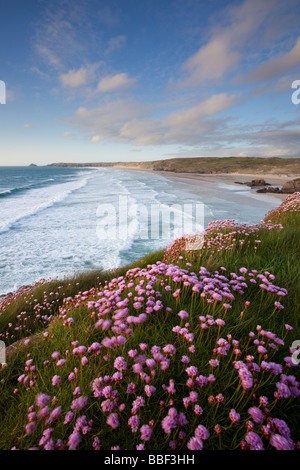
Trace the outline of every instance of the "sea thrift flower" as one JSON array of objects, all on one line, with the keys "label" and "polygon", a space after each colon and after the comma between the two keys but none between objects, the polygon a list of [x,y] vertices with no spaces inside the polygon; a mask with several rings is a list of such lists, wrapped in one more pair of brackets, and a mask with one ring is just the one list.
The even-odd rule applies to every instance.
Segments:
[{"label": "sea thrift flower", "polygon": [[273,434],[271,437],[270,441],[271,445],[277,449],[278,450],[293,450],[293,447],[288,439],[283,436],[279,434]]},{"label": "sea thrift flower", "polygon": [[74,416],[74,415],[75,414],[70,411],[66,413],[65,417],[64,424],[68,424],[69,423],[73,420]]},{"label": "sea thrift flower", "polygon": [[220,435],[222,432],[222,427],[218,424],[216,425],[215,425],[214,429],[217,434]]},{"label": "sea thrift flower", "polygon": [[54,375],[52,379],[52,385],[55,386],[59,384],[60,384],[61,381],[60,376]]},{"label": "sea thrift flower", "polygon": [[263,421],[264,417],[263,413],[262,412],[259,408],[255,407],[253,407],[248,409],[248,412],[251,416],[253,420],[257,423],[261,423]]},{"label": "sea thrift flower", "polygon": [[69,450],[76,450],[81,441],[81,436],[79,431],[74,431],[69,437],[68,442],[68,446]]},{"label": "sea thrift flower", "polygon": [[183,320],[189,317],[189,315],[186,311],[182,310],[178,313],[178,315],[181,319],[182,320]]},{"label": "sea thrift flower", "polygon": [[150,397],[154,394],[152,393],[155,393],[156,389],[155,387],[150,385],[146,385],[144,389],[147,396]]},{"label": "sea thrift flower", "polygon": [[125,360],[122,356],[120,356],[116,358],[114,362],[114,366],[117,370],[121,372],[121,371],[125,371],[127,367],[127,364]]},{"label": "sea thrift flower", "polygon": [[194,410],[194,412],[197,416],[201,416],[203,412],[203,410],[199,405],[195,405]]},{"label": "sea thrift flower", "polygon": [[190,450],[202,450],[203,448],[203,442],[199,439],[195,437],[192,437],[189,441],[187,445],[187,448]]},{"label": "sea thrift flower", "polygon": [[140,428],[141,436],[141,440],[145,441],[149,441],[151,438],[152,432],[152,428],[148,425],[144,425]]},{"label": "sea thrift flower", "polygon": [[80,411],[86,406],[88,402],[88,398],[82,396],[74,400],[73,401],[71,405],[71,409],[75,412],[79,412]]},{"label": "sea thrift flower", "polygon": [[194,436],[200,440],[205,440],[209,439],[210,435],[209,431],[202,425],[199,425],[196,429],[194,434],[196,435]]},{"label": "sea thrift flower", "polygon": [[33,420],[32,422],[29,422],[25,427],[26,434],[29,435],[34,433],[36,429],[36,424]]},{"label": "sea thrift flower", "polygon": [[84,366],[88,364],[88,360],[87,357],[83,356],[81,359],[81,363],[83,367]]},{"label": "sea thrift flower", "polygon": [[119,425],[120,424],[119,422],[118,415],[115,413],[111,413],[108,417],[106,423],[114,429],[116,429]]},{"label": "sea thrift flower", "polygon": [[41,420],[47,417],[50,413],[50,408],[48,406],[44,406],[46,407],[41,408],[38,413],[38,415],[37,415],[39,420]]},{"label": "sea thrift flower", "polygon": [[190,368],[189,366],[186,370],[186,373],[191,377],[195,377],[197,375],[198,371],[196,367],[192,366]]},{"label": "sea thrift flower", "polygon": [[36,405],[40,408],[47,406],[50,401],[51,397],[45,394],[40,393],[36,396],[35,401]]},{"label": "sea thrift flower", "polygon": [[176,428],[176,420],[170,416],[168,415],[163,419],[161,424],[163,429],[166,434],[171,434],[172,430]]},{"label": "sea thrift flower", "polygon": [[238,423],[240,420],[240,414],[238,413],[233,409],[232,408],[229,414],[229,417],[233,424],[234,423]]},{"label": "sea thrift flower", "polygon": [[250,445],[250,450],[264,450],[263,444],[259,436],[255,432],[251,431],[249,432],[248,432],[245,438],[246,442]]},{"label": "sea thrift flower", "polygon": [[129,426],[130,426],[133,433],[137,432],[138,429],[140,424],[140,420],[138,416],[139,415],[133,415],[135,416],[131,416],[128,421]]}]

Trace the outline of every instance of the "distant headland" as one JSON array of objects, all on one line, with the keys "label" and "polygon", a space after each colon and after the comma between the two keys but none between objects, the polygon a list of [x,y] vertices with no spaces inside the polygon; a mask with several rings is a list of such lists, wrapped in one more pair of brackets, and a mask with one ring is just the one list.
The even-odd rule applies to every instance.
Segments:
[{"label": "distant headland", "polygon": [[300,158],[286,158],[273,157],[269,158],[249,157],[199,157],[195,158],[177,158],[162,160],[139,162],[104,162],[82,163],[58,163],[47,165],[57,167],[110,167],[134,169],[180,173],[215,174],[254,174],[261,175],[272,174],[289,176],[300,175]]}]

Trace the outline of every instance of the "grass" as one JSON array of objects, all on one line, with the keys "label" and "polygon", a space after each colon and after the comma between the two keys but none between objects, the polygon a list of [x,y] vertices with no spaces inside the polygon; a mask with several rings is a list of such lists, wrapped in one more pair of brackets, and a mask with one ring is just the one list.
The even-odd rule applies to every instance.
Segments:
[{"label": "grass", "polygon": [[[300,410],[297,394],[299,375],[297,367],[287,368],[285,358],[291,356],[290,347],[294,341],[300,339],[299,308],[300,282],[298,272],[300,245],[299,193],[265,218],[269,223],[256,228],[231,226],[227,223],[209,227],[202,250],[188,252],[179,240],[165,252],[153,253],[133,265],[109,272],[85,273],[74,278],[42,284],[12,300],[0,314],[0,332],[7,345],[19,341],[9,349],[7,365],[0,373],[0,449],[19,448],[70,448],[74,439],[77,449],[97,448],[129,450],[137,447],[154,450],[184,449],[195,443],[207,449],[225,449],[254,448],[257,443],[250,442],[252,430],[266,449],[274,448],[270,436],[279,435],[284,445],[292,449],[300,438],[299,420]],[[38,413],[40,408],[34,403],[39,392],[50,396],[50,410],[61,407],[61,415],[51,422],[35,418],[36,430],[28,432],[28,411]],[[260,371],[252,371],[253,385],[245,389],[235,366],[235,360],[247,364],[247,356],[253,356],[251,363],[259,367]],[[76,387],[80,387],[80,396],[89,398],[87,405],[75,414],[70,424],[64,424],[65,415],[71,408]],[[278,383],[285,381],[287,375],[296,385],[288,398],[277,399],[274,395]],[[91,385],[98,378],[111,386],[113,391],[96,396]],[[197,366],[197,374],[210,379],[202,388],[194,377],[189,377],[186,369],[190,366]],[[257,424],[247,411],[252,407],[259,408],[263,414],[263,421]],[[111,348],[101,342],[106,338],[115,341],[116,337],[126,338],[126,343]],[[128,367],[117,377],[116,357],[124,357]],[[136,413],[140,421],[137,432],[132,432],[127,420]],[[212,294],[222,291],[234,294],[234,299],[213,300]],[[281,373],[262,369],[263,361],[283,367]],[[119,424],[114,430],[106,421],[111,412],[117,415]],[[43,432],[50,427],[54,431],[46,443],[39,445]],[[57,351],[67,361],[61,367],[50,355]],[[240,414],[240,421],[233,425],[228,413],[233,409]],[[131,408],[136,397],[143,397],[144,405],[136,411]],[[229,348],[226,355],[217,350],[220,337]],[[149,442],[141,433],[141,426],[148,426],[152,432]],[[205,426],[210,435],[209,439],[199,437],[199,425]],[[128,301],[128,311],[122,319],[117,316],[125,307],[118,302]],[[84,353],[76,353],[75,341],[87,348]],[[279,428],[276,419],[284,420],[290,431]],[[269,403],[266,407],[258,402],[260,396],[267,396]],[[155,358],[155,368],[147,367],[145,359]],[[272,340],[261,334],[258,325],[266,332],[273,332]],[[156,388],[150,397],[146,392],[146,383]],[[129,394],[126,387],[132,382],[135,386],[135,394]],[[137,374],[133,368],[134,364],[142,364],[142,374]],[[177,314],[182,311],[188,312],[188,318],[181,320]],[[171,344],[176,350],[175,354],[162,349]],[[258,285],[264,283],[272,287],[268,293]],[[54,386],[51,379],[57,374],[61,382]],[[266,354],[259,354],[258,345],[266,347]],[[161,348],[158,357],[152,349],[154,345]],[[213,367],[209,362],[218,358],[219,366]],[[171,423],[171,433],[166,432],[166,421]],[[217,319],[225,321],[224,327],[214,323]],[[138,322],[139,316],[143,312],[147,312],[143,321]],[[110,320],[111,324],[105,330],[103,320]],[[182,362],[183,355],[189,358],[189,365]],[[176,393],[168,387],[173,379]],[[274,303],[279,300],[284,309],[277,308]],[[100,347],[96,350],[89,349],[95,342]],[[222,433],[218,434],[214,428],[221,425]],[[68,378],[71,372],[76,376],[74,382]],[[170,419],[175,407],[178,417]],[[287,288],[287,296],[277,294]],[[26,380],[17,382],[22,373]],[[199,415],[195,404],[204,411]],[[294,328],[287,332],[286,323]],[[131,350],[138,350],[135,357],[131,354]],[[199,293],[191,290],[198,285]],[[206,292],[204,285],[212,285]],[[109,403],[113,410],[105,410]],[[84,366],[83,356],[89,361]],[[223,307],[225,301],[231,308]]]}]

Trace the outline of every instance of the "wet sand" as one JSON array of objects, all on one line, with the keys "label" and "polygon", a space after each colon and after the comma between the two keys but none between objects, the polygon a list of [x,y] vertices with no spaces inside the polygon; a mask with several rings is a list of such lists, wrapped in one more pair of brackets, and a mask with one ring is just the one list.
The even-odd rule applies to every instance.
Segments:
[{"label": "wet sand", "polygon": [[157,173],[167,178],[177,182],[183,182],[193,186],[194,188],[199,186],[199,182],[204,182],[218,185],[223,184],[232,186],[232,187],[248,189],[252,197],[256,199],[264,200],[275,197],[282,201],[288,196],[288,194],[268,193],[258,193],[256,192],[259,187],[252,187],[245,185],[236,184],[241,183],[249,182],[255,179],[264,179],[266,183],[270,184],[272,186],[281,188],[284,183],[300,177],[300,175],[281,175],[267,174],[263,175],[259,174],[230,173],[218,174],[206,174],[184,173],[160,171],[154,173]]}]

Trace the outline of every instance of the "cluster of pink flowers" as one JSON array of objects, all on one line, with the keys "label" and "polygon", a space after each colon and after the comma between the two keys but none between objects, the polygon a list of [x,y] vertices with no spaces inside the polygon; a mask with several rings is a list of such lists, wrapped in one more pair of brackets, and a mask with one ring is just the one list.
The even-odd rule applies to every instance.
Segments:
[{"label": "cluster of pink flowers", "polygon": [[[44,332],[43,339],[48,355],[47,360],[40,361],[39,355],[28,347],[23,373],[18,376],[14,400],[20,399],[20,412],[24,412],[22,402],[32,403],[23,419],[26,437],[19,442],[22,448],[53,449],[153,449],[162,445],[175,449],[201,450],[226,445],[229,435],[238,440],[233,444],[243,449],[260,450],[268,448],[293,449],[300,447],[294,440],[288,423],[275,417],[278,407],[283,411],[285,404],[300,396],[300,384],[292,373],[296,365],[292,360],[293,348],[287,349],[285,338],[292,331],[292,327],[284,323],[287,290],[277,285],[274,274],[266,271],[261,272],[244,266],[231,273],[224,267],[211,273],[203,266],[195,272],[189,262],[184,267],[159,261],[146,267],[129,269],[124,276],[115,277],[96,290],[87,291],[66,299],[60,308],[54,331],[60,331],[63,338],[64,350],[48,331]],[[270,222],[251,227],[237,226],[233,221],[216,222],[209,225],[204,243],[204,249],[219,250],[250,244],[257,248],[257,234],[259,230],[276,230],[282,227]],[[267,315],[261,316],[259,325],[250,318],[258,299]],[[169,247],[168,256],[178,255],[176,249],[182,250],[182,240]],[[268,320],[277,314],[277,325]]]},{"label": "cluster of pink flowers", "polygon": [[269,211],[265,218],[265,220],[271,223],[273,223],[281,219],[282,215],[287,213],[291,214],[294,212],[299,212],[300,210],[300,192],[295,192],[287,197],[281,204],[280,206],[276,208]]},{"label": "cluster of pink flowers", "polygon": [[[264,448],[266,440],[277,448],[284,445],[294,448],[297,444],[277,429],[267,408],[270,400],[275,402],[300,395],[299,384],[294,376],[287,374],[291,367],[287,359],[283,365],[270,360],[285,343],[276,334],[257,325],[255,332],[250,331],[245,349],[245,338],[236,339],[230,334],[220,336],[220,332],[226,327],[225,317],[230,306],[234,308],[237,295],[241,299],[249,287],[262,291],[260,284],[267,286],[268,300],[272,306],[272,296],[284,298],[288,291],[273,284],[275,277],[268,273],[260,274],[254,270],[241,268],[238,274],[234,273],[225,276],[226,271],[210,273],[202,266],[199,274],[168,264],[158,262],[143,269],[137,268],[129,270],[125,277],[114,278],[96,293],[68,298],[60,310],[60,320],[66,329],[76,328],[75,310],[85,308],[89,322],[88,331],[94,331],[98,341],[85,346],[78,341],[72,341],[68,350],[63,353],[54,349],[50,361],[44,361],[44,368],[54,370],[50,378],[51,386],[56,395],[51,399],[48,394],[38,393],[30,410],[25,430],[30,437],[42,433],[37,447],[76,449],[86,441],[86,437],[94,432],[93,449],[103,448],[102,440],[98,437],[100,430],[92,421],[95,411],[99,409],[103,418],[100,429],[117,432],[125,427],[141,440],[134,445],[140,449],[150,448],[159,426],[169,438],[169,446],[174,449],[186,448],[199,451],[206,446],[214,429],[221,437],[225,428],[213,423],[210,431],[201,421],[211,406],[214,413],[228,406],[228,423],[245,427],[241,418],[243,410],[235,408],[242,405],[240,398],[242,392],[256,396],[265,374],[273,380],[274,388],[273,397],[260,395],[248,410],[247,433],[241,444],[244,448],[256,449]],[[174,341],[160,344],[134,343],[135,331],[141,323],[152,322],[158,317],[162,320],[167,315]],[[42,371],[38,373],[29,352],[25,366],[25,373],[19,376],[16,395],[22,395],[22,385],[26,392],[34,392]],[[190,290],[192,301],[196,295],[198,316],[179,307],[183,287]],[[230,371],[236,392],[225,392],[219,388],[219,369]],[[91,381],[90,390],[81,385],[80,378],[89,373],[89,367],[97,365],[104,371]],[[66,440],[54,439],[56,426],[61,420],[70,431]],[[198,356],[202,341],[210,353],[200,370]],[[172,307],[164,305],[160,288],[167,286],[171,286],[166,295],[173,298]],[[60,403],[61,389],[70,386],[72,391],[72,399],[67,406],[65,397]],[[167,411],[144,421],[158,399],[159,409]],[[251,303],[246,299],[244,310],[251,309]],[[127,343],[136,345],[135,349],[127,347]],[[78,416],[86,408],[86,415]],[[285,332],[292,331],[288,324]],[[181,321],[181,325],[176,325],[176,319]],[[44,339],[50,344],[48,334]],[[191,423],[195,423],[194,428],[190,429]],[[284,444],[281,437],[289,443]],[[172,296],[179,291],[179,296]]]},{"label": "cluster of pink flowers", "polygon": [[231,251],[234,249],[247,249],[252,248],[256,252],[261,241],[258,237],[261,230],[274,230],[283,229],[282,224],[275,224],[270,221],[262,221],[258,224],[251,226],[244,224],[238,224],[233,220],[229,219],[224,221],[217,220],[209,223],[207,229],[202,233],[197,233],[189,235],[184,235],[172,242],[166,251],[163,261],[175,263],[178,260],[182,260],[184,252],[191,253],[199,249],[205,251],[209,251],[211,255],[224,251]]}]

